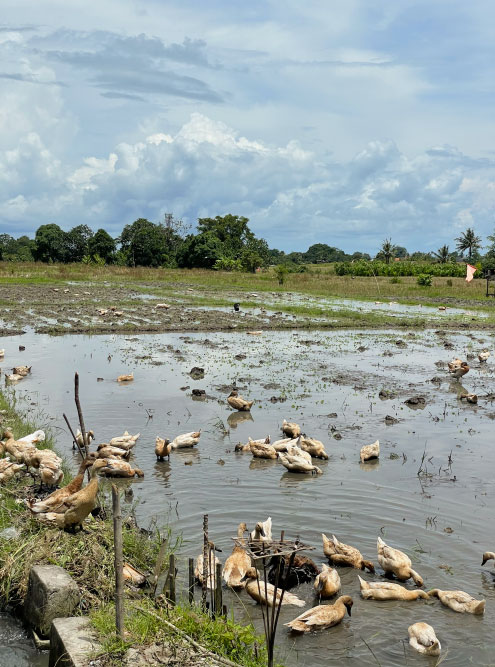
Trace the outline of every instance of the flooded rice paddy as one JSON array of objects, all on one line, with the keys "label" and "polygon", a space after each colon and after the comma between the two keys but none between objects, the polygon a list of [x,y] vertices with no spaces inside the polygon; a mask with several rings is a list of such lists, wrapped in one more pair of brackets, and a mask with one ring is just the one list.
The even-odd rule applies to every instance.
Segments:
[{"label": "flooded rice paddy", "polygon": [[[179,568],[186,570],[185,558],[201,552],[202,514],[209,513],[210,536],[227,557],[240,520],[249,526],[271,515],[276,536],[283,528],[288,539],[297,536],[315,549],[307,554],[319,564],[323,562],[321,532],[354,545],[376,563],[376,536],[411,555],[413,566],[425,579],[425,588],[460,589],[487,601],[485,617],[454,613],[436,601],[378,602],[360,599],[357,571],[341,568],[342,591],[355,599],[351,617],[335,628],[299,638],[290,637],[282,625],[299,614],[298,608],[283,606],[278,635],[279,659],[287,665],[433,665],[437,661],[412,652],[407,642],[408,625],[423,620],[435,627],[445,665],[495,665],[495,594],[493,565],[480,566],[482,552],[495,549],[493,507],[495,498],[493,433],[495,421],[495,359],[481,366],[475,356],[462,384],[450,378],[445,365],[454,355],[464,358],[486,348],[493,351],[494,336],[490,333],[345,332],[278,331],[252,337],[244,333],[165,334],[141,336],[57,337],[29,334],[4,339],[0,344],[7,349],[3,369],[22,363],[32,364],[32,374],[12,389],[34,415],[44,412],[57,435],[57,447],[77,464],[61,414],[65,411],[76,427],[72,373],[79,370],[86,427],[94,429],[97,444],[125,431],[141,433],[133,458],[146,477],[122,484],[132,484],[140,526],[155,517],[184,535]],[[290,474],[276,461],[252,459],[250,454],[233,453],[236,443],[268,435],[277,440],[283,418],[298,422],[305,433],[323,441],[331,459],[317,463],[324,473],[320,476]],[[169,437],[199,429],[203,430],[198,448],[173,452],[170,463],[157,463],[154,453],[155,436]],[[246,596],[224,593],[239,622],[250,619],[262,629],[260,609]],[[251,413],[233,413],[224,400],[235,382],[245,397],[256,400]],[[359,448],[378,439],[382,445],[379,463],[359,464]],[[292,590],[311,606],[315,602],[310,584]],[[457,397],[464,390],[478,394],[478,405],[468,405]],[[404,403],[410,396],[424,396],[425,404],[414,409]],[[134,371],[135,382],[119,386],[116,376]],[[188,373],[195,366],[204,368],[204,378],[194,381]],[[206,398],[193,397],[193,388],[206,390]],[[374,575],[362,575],[368,580],[381,580],[380,567]]]}]

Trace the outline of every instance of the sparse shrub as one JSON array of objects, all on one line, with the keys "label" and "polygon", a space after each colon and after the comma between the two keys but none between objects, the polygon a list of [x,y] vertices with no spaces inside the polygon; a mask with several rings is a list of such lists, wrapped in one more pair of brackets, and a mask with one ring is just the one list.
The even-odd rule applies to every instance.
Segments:
[{"label": "sparse shrub", "polygon": [[280,264],[276,266],[274,271],[276,276],[278,280],[279,285],[283,285],[289,271],[288,267],[284,264]]},{"label": "sparse shrub", "polygon": [[395,284],[400,284],[402,281],[396,276],[395,276],[391,278],[390,283]]},{"label": "sparse shrub", "polygon": [[420,274],[417,278],[417,284],[421,286],[428,286],[428,287],[432,285],[432,276],[429,274]]},{"label": "sparse shrub", "polygon": [[452,287],[453,285],[453,281],[450,279],[449,278],[446,282],[446,284],[448,287]]}]

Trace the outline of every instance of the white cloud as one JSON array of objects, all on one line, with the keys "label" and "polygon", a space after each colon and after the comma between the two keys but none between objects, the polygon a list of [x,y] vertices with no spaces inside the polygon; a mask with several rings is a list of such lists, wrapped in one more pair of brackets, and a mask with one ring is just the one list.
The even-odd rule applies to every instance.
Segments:
[{"label": "white cloud", "polygon": [[[140,216],[158,221],[167,210],[194,222],[199,217],[230,212],[249,216],[253,229],[271,244],[289,250],[321,241],[351,249],[374,250],[379,241],[370,244],[370,239],[391,236],[395,242],[410,248],[436,247],[450,240],[452,226],[475,225],[479,234],[492,232],[485,216],[495,199],[495,164],[486,160],[474,160],[449,147],[437,147],[414,157],[404,155],[393,142],[372,141],[349,161],[337,163],[324,158],[293,141],[284,146],[269,145],[254,138],[246,138],[224,123],[194,113],[174,135],[165,128],[134,143],[119,142],[107,157],[88,157],[72,171],[46,148],[38,134],[29,133],[19,141],[17,149],[6,152],[7,168],[1,172],[10,176],[2,182],[1,216],[14,224],[22,218],[30,220],[33,228],[43,222],[54,221],[65,227],[84,221],[94,227],[105,226],[116,235],[123,225]],[[20,174],[29,175],[29,188]]]}]

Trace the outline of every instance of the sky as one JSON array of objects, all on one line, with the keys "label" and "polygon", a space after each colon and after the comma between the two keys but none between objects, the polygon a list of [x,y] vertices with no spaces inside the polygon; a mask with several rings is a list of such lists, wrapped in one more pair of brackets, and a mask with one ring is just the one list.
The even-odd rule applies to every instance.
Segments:
[{"label": "sky", "polygon": [[142,216],[158,223],[168,211],[193,226],[198,218],[230,213],[249,217],[251,229],[272,246],[289,252],[322,242],[350,251],[376,252],[386,237],[409,250],[435,250],[471,227],[485,239],[495,229],[495,2],[489,0],[250,0],[47,0],[2,0],[0,23],[0,230],[15,235],[32,234],[40,224],[55,222],[65,230],[82,223],[118,236],[123,226]]}]

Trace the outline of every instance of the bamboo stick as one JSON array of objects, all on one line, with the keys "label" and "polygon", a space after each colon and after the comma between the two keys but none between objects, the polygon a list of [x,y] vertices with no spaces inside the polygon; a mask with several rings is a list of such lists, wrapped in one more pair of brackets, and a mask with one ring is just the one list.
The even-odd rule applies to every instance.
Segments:
[{"label": "bamboo stick", "polygon": [[116,486],[112,483],[112,500],[113,512],[114,534],[114,548],[115,580],[116,584],[115,591],[115,601],[116,627],[118,635],[123,639],[124,635],[124,587],[123,564],[122,520],[119,492]]},{"label": "bamboo stick", "polygon": [[191,605],[194,601],[194,559],[189,557],[188,562],[188,579],[189,577],[188,594],[189,602]]},{"label": "bamboo stick", "polygon": [[206,609],[208,576],[209,556],[208,524],[208,516],[206,513],[203,518],[203,571],[202,594],[202,605],[204,611]]},{"label": "bamboo stick", "polygon": [[215,616],[220,616],[222,613],[222,579],[221,577],[222,567],[221,563],[217,563],[216,566],[215,589],[215,605],[214,612]]},{"label": "bamboo stick", "polygon": [[83,415],[79,398],[79,376],[77,372],[75,374],[75,401],[79,419],[80,425],[80,429],[82,434],[86,458],[89,453],[89,446],[88,437],[85,428]]},{"label": "bamboo stick", "polygon": [[174,554],[170,554],[169,561],[169,584],[170,582],[169,598],[170,602],[175,606],[176,600],[176,583],[175,556]]}]

